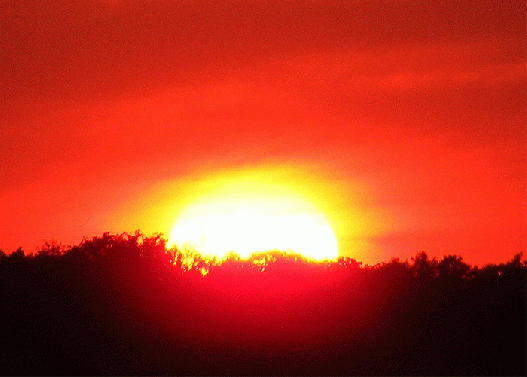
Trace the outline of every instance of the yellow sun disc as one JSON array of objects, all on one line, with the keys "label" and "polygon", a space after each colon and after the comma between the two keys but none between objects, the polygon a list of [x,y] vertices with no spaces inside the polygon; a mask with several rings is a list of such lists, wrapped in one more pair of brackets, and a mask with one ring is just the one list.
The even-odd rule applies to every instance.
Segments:
[{"label": "yellow sun disc", "polygon": [[228,252],[234,252],[247,259],[252,253],[274,250],[294,252],[316,260],[338,258],[338,244],[331,226],[325,217],[315,206],[300,195],[285,188],[259,182],[240,182],[228,183],[213,193],[205,196],[186,206],[178,217],[170,235],[168,246],[175,245],[179,248],[193,250],[205,256],[214,256],[222,259]]},{"label": "yellow sun disc", "polygon": [[380,259],[384,251],[374,241],[398,229],[392,212],[377,203],[372,191],[372,186],[363,181],[352,179],[326,165],[292,161],[284,163],[270,161],[266,163],[234,167],[219,167],[214,164],[205,164],[185,176],[158,182],[154,185],[138,192],[109,212],[104,221],[104,229],[116,232],[141,230],[145,234],[160,233],[168,236],[167,247],[177,246],[181,250],[185,248],[220,258],[232,250],[245,258],[251,253],[271,250],[292,251],[311,258],[321,259],[347,256],[370,264]]}]

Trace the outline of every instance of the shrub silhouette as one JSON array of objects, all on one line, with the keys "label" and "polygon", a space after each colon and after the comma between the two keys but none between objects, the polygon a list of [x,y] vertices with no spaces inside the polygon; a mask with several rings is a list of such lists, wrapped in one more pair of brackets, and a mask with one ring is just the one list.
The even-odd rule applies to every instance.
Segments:
[{"label": "shrub silhouette", "polygon": [[454,375],[525,375],[526,325],[526,263],[519,254],[506,264],[471,267],[458,255],[447,255],[441,260],[431,259],[422,251],[408,262],[396,259],[373,266],[365,266],[353,259],[341,257],[334,261],[312,262],[302,256],[276,251],[255,254],[246,260],[232,254],[222,262],[166,247],[166,242],[160,234],[149,237],[137,232],[84,239],[79,245],[65,246],[55,241],[46,242],[36,254],[26,255],[21,248],[9,255],[0,252],[0,363],[4,374],[121,374],[178,375],[201,374],[271,374]]}]

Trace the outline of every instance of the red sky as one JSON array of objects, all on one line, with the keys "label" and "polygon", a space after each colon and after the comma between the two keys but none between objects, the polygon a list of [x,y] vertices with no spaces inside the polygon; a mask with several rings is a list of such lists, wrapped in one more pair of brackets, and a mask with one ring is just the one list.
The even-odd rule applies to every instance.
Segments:
[{"label": "red sky", "polygon": [[[361,213],[376,213],[362,226],[373,230],[354,237],[357,244],[370,245],[358,254],[351,246],[343,253],[370,264],[396,257],[406,259],[423,250],[438,258],[455,252],[472,264],[505,262],[526,248],[526,6],[524,1],[351,0],[333,1],[141,1],[137,0],[43,1],[34,2],[4,1],[0,4],[0,248],[8,253],[20,246],[31,253],[48,238],[75,245],[85,236],[149,228],[140,210],[126,222],[131,229],[119,229],[115,219],[127,208],[148,205],[152,191],[161,184],[192,179],[198,170],[212,173],[273,163],[312,165],[362,198],[354,206]],[[390,226],[383,226],[384,213],[390,218]]]}]

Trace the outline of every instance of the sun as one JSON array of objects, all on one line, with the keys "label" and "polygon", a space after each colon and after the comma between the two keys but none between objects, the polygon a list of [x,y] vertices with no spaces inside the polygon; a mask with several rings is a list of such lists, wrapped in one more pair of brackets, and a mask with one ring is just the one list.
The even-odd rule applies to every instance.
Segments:
[{"label": "sun", "polygon": [[366,182],[345,175],[331,166],[320,163],[315,164],[304,161],[290,160],[228,165],[200,162],[199,166],[176,178],[168,178],[142,188],[104,215],[104,229],[116,232],[141,230],[145,234],[166,234],[168,248],[175,246],[180,250],[196,251],[201,254],[222,258],[232,251],[246,259],[253,252],[276,251],[291,251],[318,260],[335,258],[341,256],[351,257],[362,261],[373,262],[379,259],[383,251],[374,241],[397,229],[395,219],[390,211],[380,206],[372,193],[374,188]]},{"label": "sun", "polygon": [[319,208],[289,186],[252,177],[245,177],[241,179],[228,179],[216,186],[214,190],[198,197],[183,208],[176,220],[169,237],[168,246],[175,246],[181,249],[190,249],[204,256],[223,258],[230,252],[234,252],[243,258],[247,258],[253,253],[275,250],[298,253],[308,258],[318,260],[338,258],[338,242],[331,225]]}]

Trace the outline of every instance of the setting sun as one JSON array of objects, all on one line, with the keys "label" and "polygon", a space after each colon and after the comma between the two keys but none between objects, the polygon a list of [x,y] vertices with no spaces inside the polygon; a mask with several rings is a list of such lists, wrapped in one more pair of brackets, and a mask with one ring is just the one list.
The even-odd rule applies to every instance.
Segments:
[{"label": "setting sun", "polygon": [[271,162],[234,168],[224,168],[206,165],[179,179],[160,182],[131,197],[122,205],[111,211],[105,222],[106,229],[134,231],[138,229],[147,234],[159,232],[167,237],[167,245],[222,259],[227,253],[234,252],[243,258],[248,258],[252,253],[276,250],[301,254],[305,257],[319,260],[336,258],[340,256],[371,262],[379,259],[381,251],[369,241],[394,229],[397,220],[391,212],[377,206],[369,185],[359,180],[348,182],[338,173],[321,164],[317,166],[296,161],[284,163]]},{"label": "setting sun", "polygon": [[216,192],[208,194],[185,207],[177,218],[170,235],[169,246],[175,245],[180,248],[188,248],[203,255],[223,258],[228,252],[235,252],[245,259],[255,252],[275,250],[295,252],[307,257],[319,260],[336,258],[338,254],[338,246],[336,237],[329,222],[316,206],[300,195],[284,187],[247,180],[224,183]]}]

